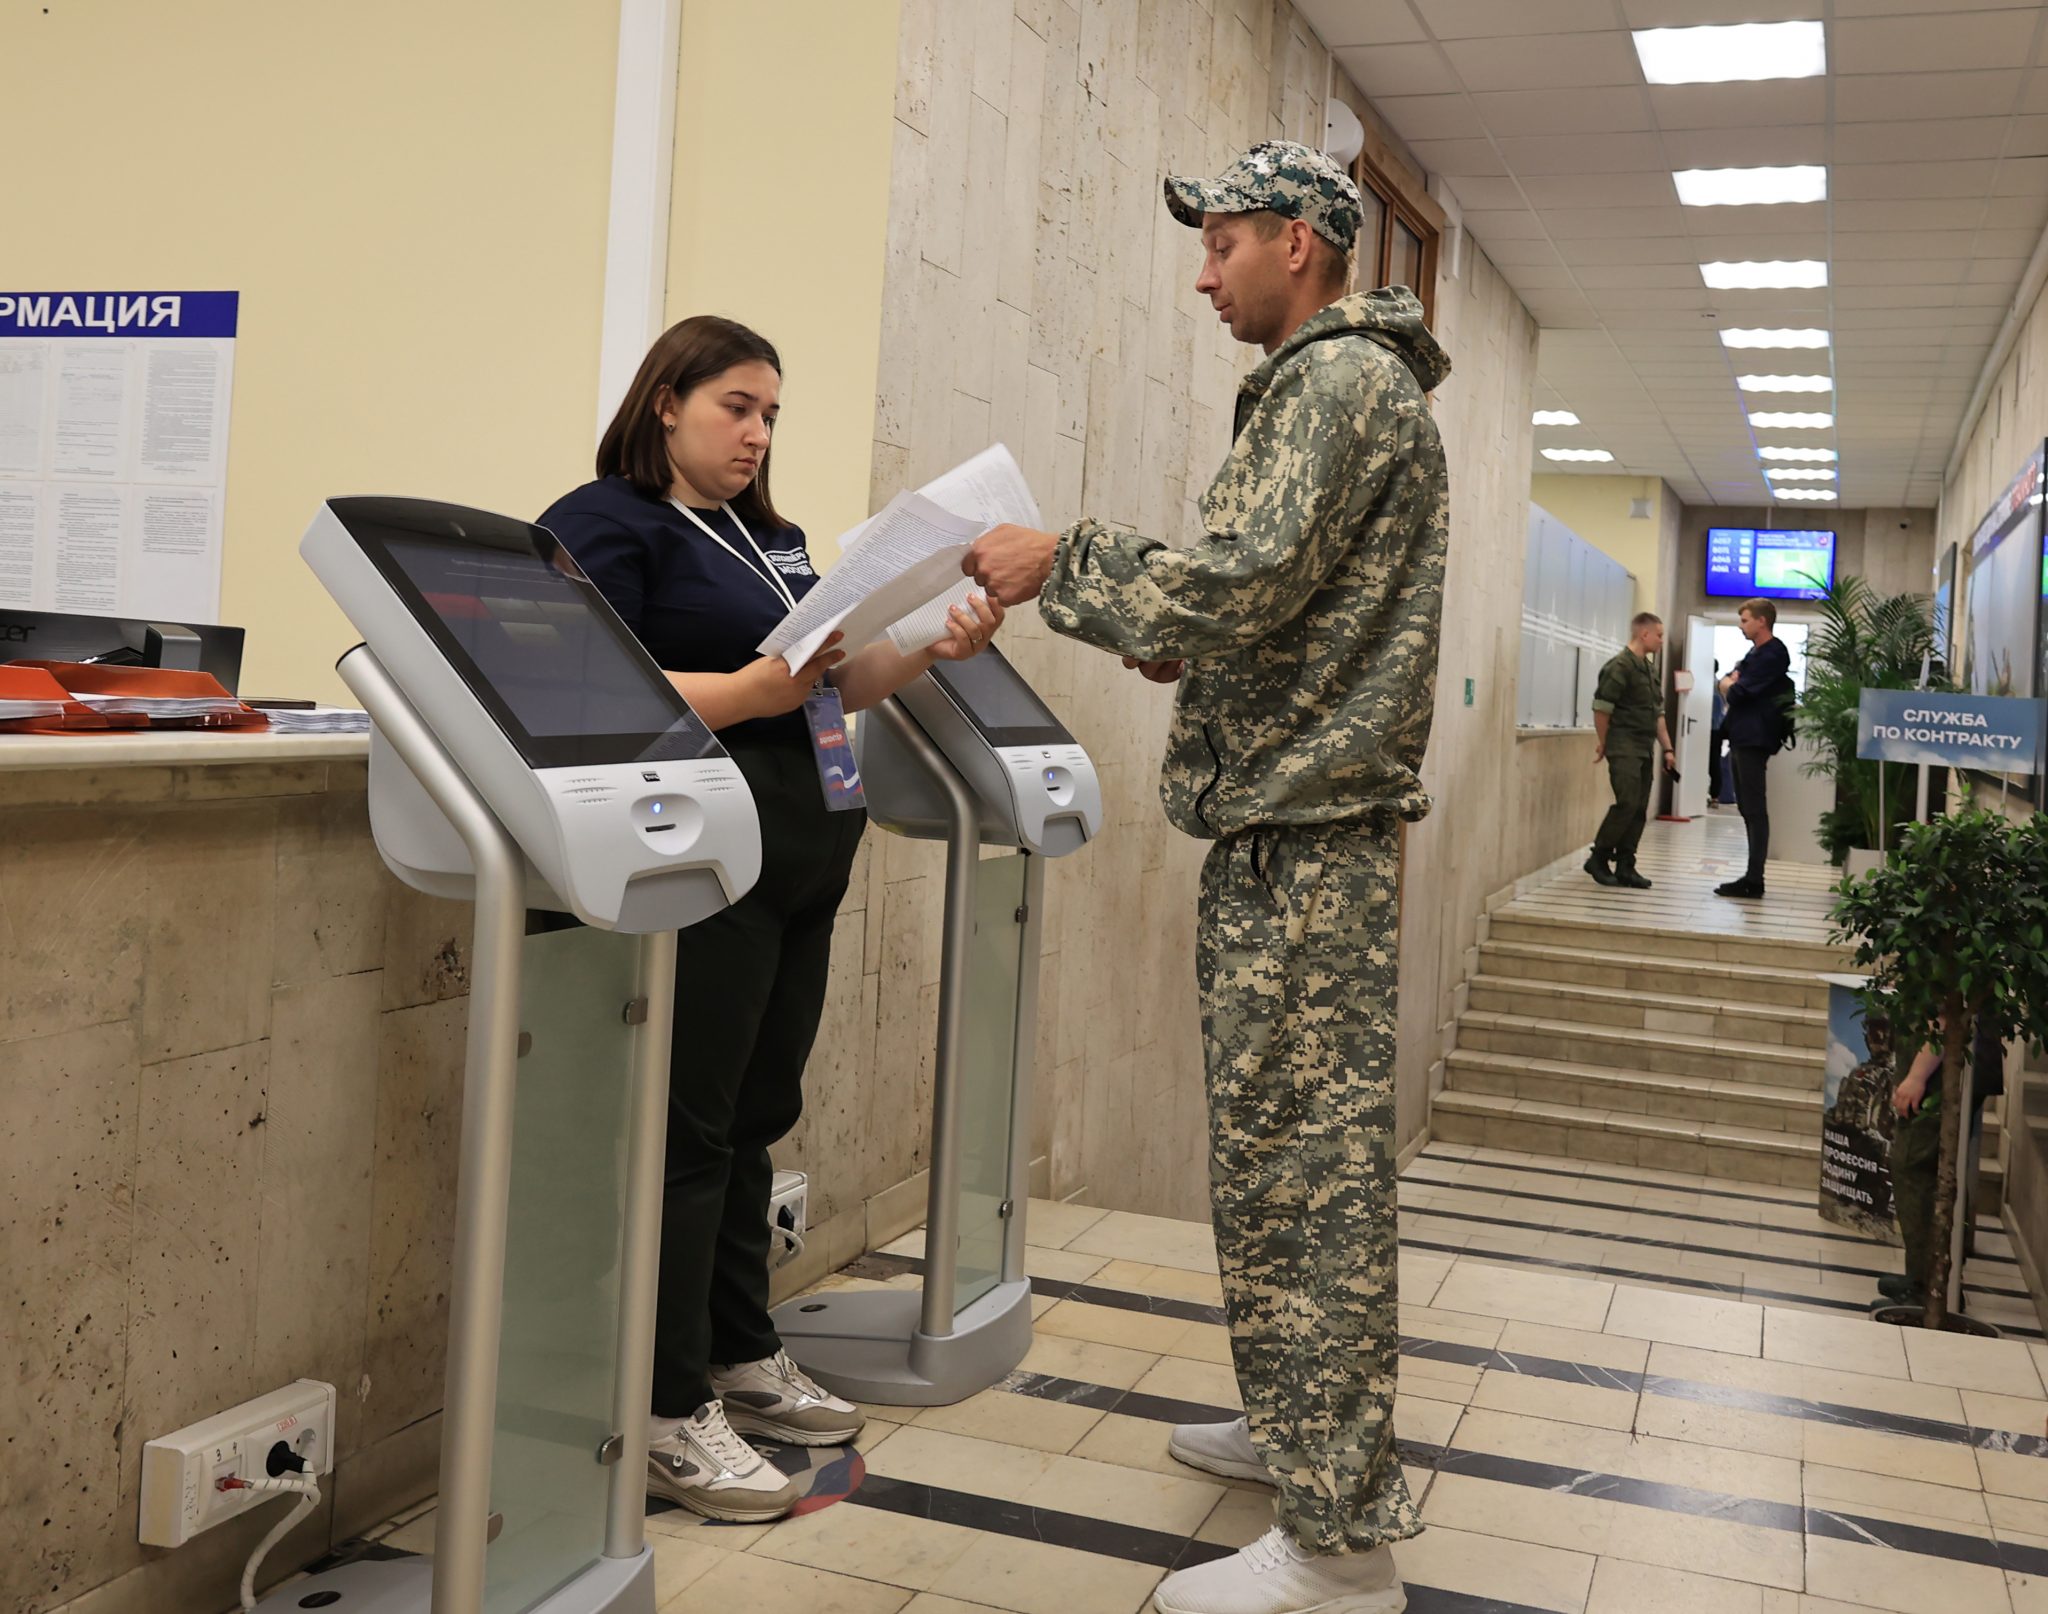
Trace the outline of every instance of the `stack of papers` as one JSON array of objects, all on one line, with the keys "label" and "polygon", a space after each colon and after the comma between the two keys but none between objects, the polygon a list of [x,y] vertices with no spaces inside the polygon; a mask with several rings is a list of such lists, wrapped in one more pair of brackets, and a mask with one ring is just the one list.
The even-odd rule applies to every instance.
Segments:
[{"label": "stack of papers", "polygon": [[947,637],[949,608],[964,604],[976,588],[960,567],[973,541],[994,526],[1007,523],[1038,527],[1040,514],[1019,467],[1005,446],[997,443],[917,491],[897,494],[880,513],[840,537],[841,559],[757,648],[764,655],[781,654],[793,673],[809,660],[834,630],[845,634],[843,647],[850,655],[885,634],[899,653],[910,654]]},{"label": "stack of papers", "polygon": [[103,715],[125,714],[148,717],[153,722],[169,721],[204,722],[211,720],[233,721],[245,715],[241,703],[233,697],[211,696],[178,697],[172,696],[114,695],[76,691],[76,699]]},{"label": "stack of papers", "polygon": [[262,713],[273,732],[307,734],[348,733],[366,733],[371,725],[368,713],[356,709],[325,706],[310,708],[289,709],[267,708]]},{"label": "stack of papers", "polygon": [[58,700],[0,698],[0,723],[63,716],[66,711],[66,703]]}]

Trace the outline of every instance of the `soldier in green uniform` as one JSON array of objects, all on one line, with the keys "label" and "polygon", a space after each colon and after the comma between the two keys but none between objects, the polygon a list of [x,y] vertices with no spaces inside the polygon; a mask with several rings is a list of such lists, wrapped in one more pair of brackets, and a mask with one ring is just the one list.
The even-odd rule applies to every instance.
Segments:
[{"label": "soldier in green uniform", "polygon": [[1238,1555],[1169,1576],[1155,1596],[1161,1614],[1221,1608],[1252,1614],[1341,1607],[1357,1614],[1394,1614],[1406,1604],[1387,1545],[1422,1528],[1400,1469],[1392,1422],[1398,1348],[1394,1108],[1400,828],[1431,806],[1418,775],[1432,718],[1448,522],[1446,464],[1427,396],[1450,368],[1408,289],[1345,295],[1361,203],[1351,179],[1322,153],[1278,141],[1253,148],[1215,180],[1168,179],[1166,203],[1176,219],[1203,232],[1202,290],[1236,337],[1268,355],[1238,387],[1233,447],[1199,505],[1205,530],[1185,547],[1084,519],[1059,536],[1003,527],[978,540],[966,566],[1005,606],[1037,595],[1050,628],[1117,654],[1148,678],[1180,685],[1161,787],[1174,826],[1212,842],[1201,877],[1197,955],[1210,1114],[1212,1207],[1233,1356],[1247,1419],[1175,1429],[1168,1448],[1184,1462],[1278,1488],[1278,1525]]},{"label": "soldier in green uniform", "polygon": [[1597,742],[1594,761],[1606,760],[1615,800],[1598,830],[1584,868],[1602,886],[1650,889],[1653,883],[1637,870],[1636,855],[1643,834],[1653,786],[1655,761],[1660,757],[1667,769],[1675,769],[1676,759],[1666,726],[1661,666],[1656,659],[1664,643],[1665,628],[1658,616],[1644,611],[1631,620],[1631,641],[1601,669],[1593,705]]}]

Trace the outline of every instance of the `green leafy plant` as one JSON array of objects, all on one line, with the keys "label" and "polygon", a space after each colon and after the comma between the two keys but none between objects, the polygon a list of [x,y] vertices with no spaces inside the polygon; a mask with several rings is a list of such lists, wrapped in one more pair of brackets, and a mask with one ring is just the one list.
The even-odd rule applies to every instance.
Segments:
[{"label": "green leafy plant", "polygon": [[[1850,849],[1892,844],[1898,826],[1911,819],[1917,770],[1912,764],[1870,762],[1855,756],[1862,690],[1918,688],[1922,666],[1938,651],[1931,599],[1911,593],[1882,597],[1859,576],[1840,577],[1816,603],[1822,618],[1811,630],[1807,645],[1806,688],[1798,713],[1799,733],[1815,741],[1817,752],[1806,771],[1835,780],[1837,806],[1822,817],[1821,838],[1832,860],[1839,865]],[[1928,687],[1945,692],[1954,688],[1937,670]]]},{"label": "green leafy plant", "polygon": [[2048,814],[2017,821],[1981,808],[1906,828],[1890,861],[1858,880],[1843,880],[1833,912],[1839,941],[1856,943],[1856,963],[1871,972],[1861,996],[1867,1015],[1888,1017],[1904,1052],[1937,1043],[1942,1047],[1940,1151],[1925,1326],[1944,1326],[1955,1205],[1957,1148],[1962,1129],[1962,1068],[1978,1024],[1986,1021],[2002,1041],[2048,1039]]}]

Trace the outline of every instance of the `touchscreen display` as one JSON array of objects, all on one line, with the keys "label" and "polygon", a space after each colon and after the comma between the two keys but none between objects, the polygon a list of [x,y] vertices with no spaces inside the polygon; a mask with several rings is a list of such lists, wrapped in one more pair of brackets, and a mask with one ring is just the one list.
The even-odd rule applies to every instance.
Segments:
[{"label": "touchscreen display", "polygon": [[932,667],[932,676],[992,746],[1072,744],[1072,737],[999,650],[991,646],[965,662],[939,662]]},{"label": "touchscreen display", "polygon": [[335,501],[336,511],[531,766],[556,767],[643,760],[683,760],[723,754],[717,742],[561,546],[542,529],[469,511],[451,512],[447,531],[435,531],[436,521],[370,520],[361,508],[379,501]]}]

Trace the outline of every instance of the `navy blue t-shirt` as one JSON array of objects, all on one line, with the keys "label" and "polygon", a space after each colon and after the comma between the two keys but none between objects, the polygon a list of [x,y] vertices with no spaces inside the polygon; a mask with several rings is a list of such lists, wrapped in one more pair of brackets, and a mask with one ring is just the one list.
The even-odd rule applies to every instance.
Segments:
[{"label": "navy blue t-shirt", "polygon": [[[583,485],[553,503],[538,521],[561,541],[663,670],[731,674],[759,659],[756,647],[789,611],[759,567],[756,544],[794,597],[801,599],[818,580],[801,530],[791,525],[764,532],[748,526],[753,545],[722,508],[695,512],[731,546],[723,549],[664,498],[646,496],[624,477],[612,476]],[[773,739],[808,744],[808,729],[801,711],[734,724],[719,733],[722,740]]]}]

